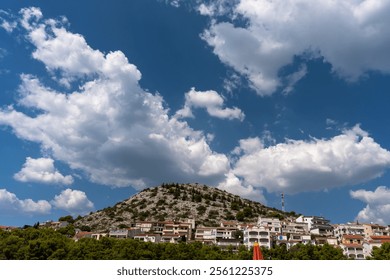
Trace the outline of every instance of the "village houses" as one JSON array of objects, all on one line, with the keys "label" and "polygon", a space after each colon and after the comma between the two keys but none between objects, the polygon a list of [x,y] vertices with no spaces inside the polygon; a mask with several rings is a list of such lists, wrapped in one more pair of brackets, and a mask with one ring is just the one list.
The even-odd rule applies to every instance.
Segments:
[{"label": "village houses", "polygon": [[[364,259],[371,255],[373,248],[378,247],[385,243],[390,242],[390,230],[388,226],[371,223],[352,222],[348,223],[331,225],[329,220],[318,216],[302,216],[295,218],[290,217],[282,220],[268,217],[259,217],[256,223],[245,223],[234,221],[221,221],[218,226],[209,226],[197,225],[195,219],[189,219],[177,221],[137,221],[127,228],[114,228],[106,232],[93,232],[77,230],[73,239],[77,241],[82,238],[93,238],[98,240],[103,237],[120,238],[129,238],[154,243],[165,242],[169,243],[190,242],[199,242],[219,246],[223,248],[230,248],[237,249],[241,244],[251,249],[255,242],[266,248],[271,248],[276,245],[285,245],[288,249],[297,244],[304,244],[321,245],[328,244],[332,246],[341,248],[345,256],[354,259]],[[49,227],[57,230],[67,226],[68,222],[58,222],[48,221],[39,223],[39,227]],[[0,226],[1,230],[11,231],[14,227]]]}]

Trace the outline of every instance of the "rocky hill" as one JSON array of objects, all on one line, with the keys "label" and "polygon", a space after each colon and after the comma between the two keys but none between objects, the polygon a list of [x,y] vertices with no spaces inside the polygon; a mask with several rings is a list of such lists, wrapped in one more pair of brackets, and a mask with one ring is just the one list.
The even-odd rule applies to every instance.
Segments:
[{"label": "rocky hill", "polygon": [[135,195],[111,207],[105,208],[78,219],[75,226],[87,226],[94,230],[105,231],[111,228],[120,228],[129,227],[136,221],[167,221],[191,219],[195,219],[197,225],[212,226],[219,225],[221,221],[256,222],[259,215],[271,217],[283,218],[289,215],[294,215],[296,213],[285,213],[274,208],[267,207],[257,202],[251,201],[221,190],[203,185],[197,184],[164,184],[157,187],[146,189]]}]

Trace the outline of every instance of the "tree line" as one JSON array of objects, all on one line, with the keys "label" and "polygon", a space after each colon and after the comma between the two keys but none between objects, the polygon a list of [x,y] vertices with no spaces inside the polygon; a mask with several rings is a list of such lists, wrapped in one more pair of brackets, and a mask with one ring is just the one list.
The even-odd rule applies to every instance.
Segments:
[{"label": "tree line", "polygon": [[[99,240],[88,238],[84,238],[76,242],[69,237],[69,231],[55,231],[49,228],[36,228],[32,227],[24,229],[18,229],[10,232],[0,231],[0,259],[7,260],[251,260],[252,252],[242,245],[235,251],[232,246],[224,250],[214,245],[205,245],[199,242],[173,244],[169,243],[152,243],[129,239],[118,239],[106,237]],[[341,250],[328,245],[319,246],[298,244],[287,250],[283,244],[270,249],[263,248],[262,252],[265,259],[286,260],[292,259],[303,260],[319,260],[346,259]],[[390,259],[390,243],[386,243],[380,248],[374,249],[371,259]]]}]

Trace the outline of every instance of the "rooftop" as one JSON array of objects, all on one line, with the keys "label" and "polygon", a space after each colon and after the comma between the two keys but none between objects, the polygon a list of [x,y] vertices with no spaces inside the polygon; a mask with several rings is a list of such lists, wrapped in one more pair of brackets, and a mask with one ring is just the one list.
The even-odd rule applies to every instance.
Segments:
[{"label": "rooftop", "polygon": [[344,239],[361,239],[361,240],[365,238],[361,235],[350,235],[347,234],[342,236]]}]

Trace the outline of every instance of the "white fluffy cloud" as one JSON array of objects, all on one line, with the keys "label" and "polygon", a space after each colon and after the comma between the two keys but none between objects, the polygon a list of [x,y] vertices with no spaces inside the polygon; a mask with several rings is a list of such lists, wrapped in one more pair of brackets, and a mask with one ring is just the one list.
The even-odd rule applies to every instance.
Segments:
[{"label": "white fluffy cloud", "polygon": [[213,152],[208,145],[206,137],[202,132],[193,130],[186,122],[168,116],[168,111],[163,105],[163,97],[145,91],[139,85],[141,74],[135,65],[129,63],[125,55],[120,50],[104,54],[98,50],[94,50],[88,45],[83,36],[67,31],[62,23],[51,19],[43,21],[40,9],[30,8],[21,10],[22,17],[21,26],[27,31],[27,37],[35,47],[33,57],[43,63],[55,79],[71,89],[74,84],[80,85],[79,89],[71,92],[57,91],[44,85],[38,78],[27,74],[21,76],[20,97],[18,104],[36,112],[33,117],[10,106],[0,110],[0,124],[12,127],[15,134],[20,138],[39,143],[55,159],[67,163],[71,168],[80,170],[87,174],[91,181],[112,186],[132,186],[141,188],[166,181],[200,181],[213,185],[220,181],[229,168],[229,160],[225,155]]},{"label": "white fluffy cloud", "polygon": [[265,148],[261,144],[258,139],[249,139],[240,142],[240,147],[236,148],[234,152],[241,151],[242,153],[235,164],[233,171],[235,175],[242,178],[247,185],[266,188],[270,192],[296,193],[306,191],[320,190],[334,187],[358,184],[380,176],[390,165],[390,152],[382,148],[357,125],[353,128],[345,131],[341,134],[330,139],[313,139],[309,141],[296,141],[292,140]]},{"label": "white fluffy cloud", "polygon": [[[390,152],[382,148],[367,133],[356,127],[330,139],[313,139],[309,141],[293,141],[265,147],[265,139],[255,138],[241,140],[233,155],[236,159],[231,163],[226,155],[213,151],[208,142],[211,138],[189,127],[188,123],[177,117],[170,117],[162,97],[148,92],[140,87],[141,72],[119,51],[105,53],[91,48],[82,35],[69,32],[64,26],[66,21],[44,20],[41,11],[35,8],[22,9],[18,28],[25,29],[27,39],[34,45],[33,58],[43,63],[54,80],[61,85],[49,87],[39,78],[29,74],[21,74],[18,105],[0,109],[0,125],[10,126],[19,138],[38,143],[50,157],[68,164],[71,168],[82,171],[91,181],[111,186],[132,186],[139,189],[163,182],[200,182],[212,185],[249,197],[264,200],[261,187],[271,192],[293,193],[361,183],[381,175],[390,164]],[[240,72],[248,76],[260,94],[270,94],[282,84],[277,74],[280,68],[290,62],[293,55],[307,50],[303,48],[297,49],[282,41],[283,36],[273,38],[274,31],[268,34],[265,30],[274,30],[273,26],[264,25],[265,36],[259,37],[254,31],[261,29],[255,14],[241,12],[248,20],[248,26],[239,28],[229,23],[214,23],[203,36],[211,45],[215,44],[214,52],[224,61]],[[217,92],[211,91],[200,92],[193,89],[186,94],[186,103],[180,115],[190,117],[194,108],[204,108],[213,117],[243,120],[244,114],[237,108],[225,108],[224,100]],[[56,197],[52,202],[55,207],[71,211],[78,209],[79,201],[84,201],[85,206],[92,207],[84,193],[68,189]],[[285,77],[284,89],[287,94],[308,71],[304,63],[301,68]],[[339,75],[354,76],[350,72],[341,70],[330,61]],[[245,4],[252,1],[241,1],[235,9],[245,11]],[[226,8],[218,1],[220,9],[214,8],[213,13],[221,13]],[[280,1],[267,2],[272,9]],[[295,42],[296,33],[290,33],[291,43]],[[52,162],[48,173],[56,174]],[[37,176],[49,166],[35,171]],[[277,27],[284,32],[283,24],[277,23]],[[321,48],[317,55],[326,56]],[[263,18],[272,23],[273,17]],[[287,0],[288,6],[296,7]],[[375,69],[371,66],[363,69]]]},{"label": "white fluffy cloud", "polygon": [[59,209],[65,210],[73,215],[80,214],[85,214],[89,212],[94,209],[94,204],[89,200],[84,192],[78,190],[66,189],[59,194],[55,196],[52,202],[51,202],[53,206]]},{"label": "white fluffy cloud", "polygon": [[[292,63],[295,56],[302,56],[307,60],[320,58],[324,61],[331,64],[333,72],[348,80],[355,80],[369,71],[377,71],[388,74],[390,70],[390,59],[388,55],[388,48],[390,41],[390,19],[388,15],[390,11],[390,2],[375,0],[327,0],[323,1],[291,0],[240,0],[227,11],[226,6],[219,3],[218,7],[224,7],[225,13],[231,17],[231,21],[227,21],[225,16],[222,21],[214,20],[209,29],[204,32],[203,38],[212,48],[220,60],[248,78],[252,87],[256,90],[259,95],[270,95],[282,86],[291,91],[291,77],[295,83],[306,74],[301,69],[287,77],[280,77],[279,72],[283,67]],[[199,10],[202,15],[215,16],[216,6],[211,1],[210,5],[201,4]],[[235,19],[244,19],[246,24],[236,24]]]},{"label": "white fluffy cloud", "polygon": [[7,212],[19,212],[31,214],[48,214],[51,210],[51,206],[49,202],[45,200],[34,201],[31,199],[19,199],[15,194],[10,192],[5,189],[0,189],[0,209]]},{"label": "white fluffy cloud", "polygon": [[176,117],[193,117],[192,108],[202,108],[206,109],[209,115],[215,117],[223,119],[238,119],[242,121],[245,117],[243,112],[239,109],[235,107],[233,108],[223,108],[224,100],[217,92],[211,90],[207,91],[196,91],[194,87],[190,91],[185,94],[185,104],[183,108],[176,113]]},{"label": "white fluffy cloud", "polygon": [[367,203],[366,207],[359,212],[356,219],[363,222],[373,222],[381,224],[386,225],[390,224],[390,189],[384,186],[378,186],[375,191],[360,190],[354,191],[349,191],[352,198],[360,200]]},{"label": "white fluffy cloud", "polygon": [[244,185],[242,181],[232,172],[230,172],[226,174],[224,181],[223,181],[217,186],[218,188],[237,195],[266,204],[266,200],[263,194],[263,190],[259,188],[255,188],[251,185]]},{"label": "white fluffy cloud", "polygon": [[[11,17],[12,17],[8,12],[0,9],[0,27],[2,28],[6,31],[10,33],[11,32],[12,32],[17,25],[17,23],[16,22],[9,19]],[[6,18],[8,19],[5,19]]]},{"label": "white fluffy cloud", "polygon": [[5,213],[12,213],[16,212],[28,214],[50,214],[53,206],[58,209],[66,211],[73,215],[85,214],[94,209],[94,205],[88,198],[84,191],[77,190],[67,189],[63,191],[58,195],[56,195],[52,201],[42,200],[34,201],[31,199],[19,199],[14,193],[10,192],[5,189],[0,189],[0,209]]},{"label": "white fluffy cloud", "polygon": [[54,160],[50,158],[41,158],[35,159],[27,157],[22,169],[17,173],[14,176],[15,179],[22,182],[35,182],[49,184],[58,184],[69,185],[73,183],[73,177],[69,175],[65,176],[61,174],[58,170],[55,169],[54,164]]}]

